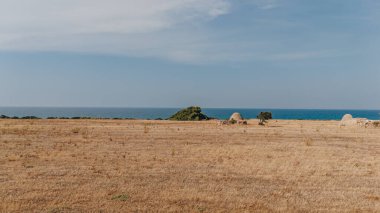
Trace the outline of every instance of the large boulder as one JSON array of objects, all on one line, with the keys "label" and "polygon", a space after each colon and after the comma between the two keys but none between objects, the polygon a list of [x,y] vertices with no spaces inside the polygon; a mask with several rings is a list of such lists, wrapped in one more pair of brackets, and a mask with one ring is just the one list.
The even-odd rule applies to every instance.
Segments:
[{"label": "large boulder", "polygon": [[353,117],[351,114],[345,114],[342,118],[339,125],[342,126],[347,126],[347,125],[351,126],[354,122]]},{"label": "large boulder", "polygon": [[196,106],[192,106],[181,110],[169,118],[169,120],[186,121],[196,121],[205,120],[209,120],[209,117],[203,114],[201,108]]},{"label": "large boulder", "polygon": [[239,121],[244,120],[240,113],[235,112],[235,113],[232,114],[229,120],[232,121],[232,120],[237,121]]},{"label": "large boulder", "polygon": [[343,116],[342,120],[341,120],[339,125],[342,126],[356,126],[367,127],[370,122],[368,119],[364,118],[353,118],[353,116],[349,114],[347,114]]},{"label": "large boulder", "polygon": [[353,116],[350,114],[345,114],[342,118],[341,122],[342,121],[345,121],[353,119]]},{"label": "large boulder", "polygon": [[244,120],[244,119],[241,115],[241,114],[236,112],[232,114],[228,120],[223,120],[218,122],[219,125],[229,125],[234,124],[243,125],[247,125],[248,123],[248,122]]}]

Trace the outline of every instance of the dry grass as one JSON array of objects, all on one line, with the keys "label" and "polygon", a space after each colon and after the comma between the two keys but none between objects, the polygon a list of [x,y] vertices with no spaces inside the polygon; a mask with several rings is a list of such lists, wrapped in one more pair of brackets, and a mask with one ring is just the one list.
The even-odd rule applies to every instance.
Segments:
[{"label": "dry grass", "polygon": [[380,129],[372,128],[363,128],[349,129],[337,127],[338,121],[271,121],[267,127],[258,126],[256,121],[249,121],[249,126],[217,126],[216,121],[200,122],[141,121],[85,120],[37,120],[32,122],[23,120],[0,120],[0,212],[142,212],[147,211],[160,212],[256,212],[291,211],[353,212],[357,211],[380,212]]}]

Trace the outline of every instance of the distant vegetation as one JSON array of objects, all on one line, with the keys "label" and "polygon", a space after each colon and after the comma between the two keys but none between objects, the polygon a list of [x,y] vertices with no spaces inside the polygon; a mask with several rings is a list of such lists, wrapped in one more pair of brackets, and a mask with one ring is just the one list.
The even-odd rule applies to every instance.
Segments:
[{"label": "distant vegetation", "polygon": [[[60,120],[68,119],[72,119],[76,120],[83,119],[106,119],[123,120],[134,120],[134,118],[104,118],[86,117],[48,117],[45,119],[50,119],[48,120],[55,119],[62,119]],[[29,116],[19,117],[15,116],[11,117],[4,115],[0,115],[0,119],[42,119],[42,118],[34,116]]]},{"label": "distant vegetation", "polygon": [[41,118],[34,116],[23,116],[25,117],[21,117],[21,119],[41,119]]},{"label": "distant vegetation", "polygon": [[260,112],[258,116],[257,115],[257,119],[259,119],[259,125],[264,125],[267,121],[268,120],[272,119],[272,113],[270,112]]},{"label": "distant vegetation", "polygon": [[1,115],[0,118],[1,119],[41,119],[41,118],[34,116],[29,116],[19,117],[15,116],[11,117],[5,115]]},{"label": "distant vegetation", "polygon": [[204,114],[202,112],[201,108],[196,106],[192,106],[185,109],[183,109],[178,112],[169,118],[169,120],[186,121],[196,121],[205,120],[209,120],[210,118]]}]

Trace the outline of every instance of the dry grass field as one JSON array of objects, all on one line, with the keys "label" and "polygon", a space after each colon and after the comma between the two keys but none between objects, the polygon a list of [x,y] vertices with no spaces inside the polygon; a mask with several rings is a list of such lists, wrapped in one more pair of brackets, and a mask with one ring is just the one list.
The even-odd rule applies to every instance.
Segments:
[{"label": "dry grass field", "polygon": [[380,212],[380,128],[338,128],[338,121],[270,121],[268,127],[257,126],[257,120],[250,120],[247,126],[218,126],[216,121],[197,122],[146,121],[116,120],[0,120],[0,212],[279,212],[303,212],[307,211],[322,212]]}]

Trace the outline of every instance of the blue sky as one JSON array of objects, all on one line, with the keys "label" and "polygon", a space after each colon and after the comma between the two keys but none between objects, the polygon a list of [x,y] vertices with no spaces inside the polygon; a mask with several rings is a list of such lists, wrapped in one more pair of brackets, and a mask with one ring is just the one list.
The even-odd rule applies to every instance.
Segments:
[{"label": "blue sky", "polygon": [[72,0],[62,1],[40,0],[1,0],[0,39],[0,106],[93,106],[146,107],[181,107],[191,105],[199,105],[205,107],[290,108],[380,109],[380,59],[380,2],[375,0],[167,0]]}]

